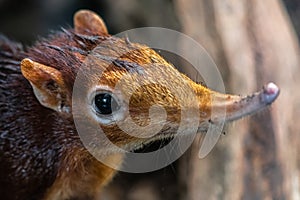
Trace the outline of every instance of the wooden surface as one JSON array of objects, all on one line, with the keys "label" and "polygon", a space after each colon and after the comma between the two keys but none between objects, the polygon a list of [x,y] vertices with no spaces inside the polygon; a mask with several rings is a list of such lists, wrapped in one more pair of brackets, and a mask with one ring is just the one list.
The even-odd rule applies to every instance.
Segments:
[{"label": "wooden surface", "polygon": [[271,108],[251,117],[239,121],[229,126],[226,136],[221,139],[211,154],[199,161],[198,154],[199,147],[195,144],[190,155],[181,160],[181,166],[182,185],[186,188],[186,192],[182,199],[291,199],[299,200],[300,196],[300,158],[299,154],[300,136],[300,105],[299,78],[300,72],[299,49],[298,42],[283,5],[280,1],[270,0],[261,1],[257,0],[248,1],[228,0],[214,0],[210,1],[198,0],[177,0],[178,15],[185,33],[197,40],[212,56],[223,75],[227,91],[231,93],[245,94],[258,90],[267,82],[273,81],[281,87],[281,95]]}]

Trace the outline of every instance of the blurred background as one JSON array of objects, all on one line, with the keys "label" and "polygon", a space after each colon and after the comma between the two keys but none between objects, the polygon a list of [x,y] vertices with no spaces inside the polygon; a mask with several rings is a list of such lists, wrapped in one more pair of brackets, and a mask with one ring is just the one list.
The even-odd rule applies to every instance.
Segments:
[{"label": "blurred background", "polygon": [[[131,200],[216,199],[287,199],[300,200],[300,90],[300,60],[299,47],[300,25],[300,0],[253,0],[249,1],[223,0],[151,0],[87,0],[83,1],[75,0],[25,0],[21,1],[11,0],[0,0],[0,32],[12,39],[21,42],[25,45],[33,45],[35,40],[63,27],[72,27],[72,16],[79,9],[90,9],[102,16],[111,34],[115,34],[133,28],[148,26],[165,27],[183,32],[195,39],[210,53],[220,70],[224,79],[227,92],[238,94],[247,94],[259,90],[266,82],[273,81],[281,87],[281,95],[272,107],[258,114],[239,121],[226,127],[226,135],[221,137],[217,145],[207,157],[201,160],[197,157],[199,148],[197,142],[177,161],[168,167],[155,172],[140,174],[119,173],[107,188],[104,194],[105,199],[112,200],[120,199]],[[192,72],[181,67],[184,72],[192,76]],[[180,66],[180,62],[174,61],[176,66]]]}]

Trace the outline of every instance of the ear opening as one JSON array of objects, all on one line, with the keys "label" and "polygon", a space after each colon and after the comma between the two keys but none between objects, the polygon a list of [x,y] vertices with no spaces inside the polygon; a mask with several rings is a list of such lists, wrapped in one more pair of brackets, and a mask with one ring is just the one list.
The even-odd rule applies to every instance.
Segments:
[{"label": "ear opening", "polygon": [[73,21],[74,21],[74,26],[76,34],[77,33],[84,34],[89,33],[93,33],[99,35],[108,35],[108,32],[105,24],[100,16],[93,12],[89,10],[80,10],[75,13]]},{"label": "ear opening", "polygon": [[60,71],[52,67],[46,66],[42,64],[33,61],[27,58],[24,58],[21,63],[21,71],[24,77],[29,81],[32,86],[35,95],[38,100],[42,105],[46,107],[62,113],[70,113],[71,104],[69,94],[62,75]]}]

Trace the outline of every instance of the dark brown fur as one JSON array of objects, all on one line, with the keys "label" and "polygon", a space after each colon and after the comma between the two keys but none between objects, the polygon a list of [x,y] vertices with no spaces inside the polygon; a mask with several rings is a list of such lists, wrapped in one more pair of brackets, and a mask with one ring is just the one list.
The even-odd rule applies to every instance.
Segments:
[{"label": "dark brown fur", "polygon": [[[77,70],[86,54],[96,45],[101,41],[105,39],[105,36],[82,35],[74,33],[72,30],[63,30],[47,39],[37,43],[34,47],[25,52],[20,44],[14,42],[3,36],[0,37],[0,108],[1,112],[0,135],[0,195],[2,199],[40,199],[44,196],[46,191],[54,182],[62,165],[67,165],[63,161],[69,154],[76,155],[81,162],[77,162],[83,164],[93,161],[98,162],[86,152],[76,132],[72,119],[65,118],[53,111],[40,105],[33,93],[30,85],[26,79],[22,76],[20,69],[20,61],[25,58],[29,58],[43,64],[55,67],[62,72],[70,92],[72,89]],[[76,165],[69,162],[70,168],[76,168]],[[78,149],[84,153],[77,154]]]}]

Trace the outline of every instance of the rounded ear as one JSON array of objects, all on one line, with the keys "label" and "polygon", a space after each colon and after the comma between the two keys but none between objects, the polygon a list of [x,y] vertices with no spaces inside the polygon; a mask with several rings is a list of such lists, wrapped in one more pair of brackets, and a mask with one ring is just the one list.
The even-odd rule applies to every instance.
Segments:
[{"label": "rounded ear", "polygon": [[74,28],[76,33],[82,34],[93,33],[99,35],[108,35],[108,32],[105,24],[100,16],[93,12],[89,10],[80,10],[76,12],[73,19],[74,21]]}]

